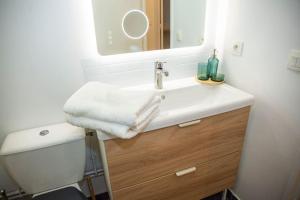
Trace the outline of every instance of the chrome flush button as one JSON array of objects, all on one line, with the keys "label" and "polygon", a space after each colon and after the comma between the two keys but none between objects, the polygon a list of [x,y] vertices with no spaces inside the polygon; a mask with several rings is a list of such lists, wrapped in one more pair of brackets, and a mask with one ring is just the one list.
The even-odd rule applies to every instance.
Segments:
[{"label": "chrome flush button", "polygon": [[45,135],[49,134],[49,130],[44,130],[40,131],[39,135],[41,136],[45,136]]}]

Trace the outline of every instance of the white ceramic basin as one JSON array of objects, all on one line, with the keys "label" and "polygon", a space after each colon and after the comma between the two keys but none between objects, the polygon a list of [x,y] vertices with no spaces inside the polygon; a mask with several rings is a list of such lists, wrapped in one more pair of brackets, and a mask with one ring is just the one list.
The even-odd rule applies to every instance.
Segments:
[{"label": "white ceramic basin", "polygon": [[[253,96],[226,84],[222,84],[217,86],[212,86],[200,84],[193,79],[195,78],[187,78],[174,81],[164,82],[164,90],[156,90],[159,95],[163,96],[163,100],[160,109],[160,114],[149,124],[145,130],[145,132],[157,129],[179,124],[199,119],[245,107],[253,104],[254,100]],[[138,90],[153,89],[154,87],[152,83],[148,85],[144,85],[127,88],[129,90]],[[98,135],[99,139],[105,140],[113,138],[112,136],[102,133]]]},{"label": "white ceramic basin", "polygon": [[219,103],[224,103],[233,99],[234,92],[227,87],[219,86],[215,87],[203,85],[194,85],[188,87],[175,89],[171,90],[163,91],[161,93],[164,99],[162,102],[161,109],[163,111],[183,109],[190,107],[195,107],[193,106],[201,107],[204,109],[209,108],[215,106]]}]

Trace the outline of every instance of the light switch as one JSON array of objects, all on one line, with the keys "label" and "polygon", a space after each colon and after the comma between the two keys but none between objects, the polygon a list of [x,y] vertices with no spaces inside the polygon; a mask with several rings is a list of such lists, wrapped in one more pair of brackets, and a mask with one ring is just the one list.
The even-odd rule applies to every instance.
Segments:
[{"label": "light switch", "polygon": [[300,59],[298,58],[297,60],[296,67],[299,68],[300,68]]},{"label": "light switch", "polygon": [[300,50],[291,50],[289,55],[288,64],[288,68],[292,70],[299,71],[300,71]]},{"label": "light switch", "polygon": [[295,67],[297,63],[297,58],[290,56],[289,59],[289,66],[291,67]]},{"label": "light switch", "polygon": [[176,34],[176,38],[178,42],[182,41],[182,31],[180,30],[178,30]]},{"label": "light switch", "polygon": [[244,43],[241,41],[237,41],[233,43],[232,48],[232,54],[236,56],[242,56],[243,52]]},{"label": "light switch", "polygon": [[204,39],[205,38],[201,37],[200,36],[199,45],[202,45],[204,43]]}]

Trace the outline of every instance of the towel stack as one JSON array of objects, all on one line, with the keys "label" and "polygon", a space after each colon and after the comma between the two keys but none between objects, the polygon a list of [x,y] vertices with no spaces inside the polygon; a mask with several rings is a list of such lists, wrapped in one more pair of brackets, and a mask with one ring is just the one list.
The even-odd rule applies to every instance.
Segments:
[{"label": "towel stack", "polygon": [[126,90],[110,85],[97,82],[89,82],[82,87],[68,99],[64,106],[64,110],[67,115],[67,121],[76,126],[98,130],[100,130],[120,138],[127,139],[132,138],[142,131],[159,112],[160,98],[152,91],[134,91]]}]

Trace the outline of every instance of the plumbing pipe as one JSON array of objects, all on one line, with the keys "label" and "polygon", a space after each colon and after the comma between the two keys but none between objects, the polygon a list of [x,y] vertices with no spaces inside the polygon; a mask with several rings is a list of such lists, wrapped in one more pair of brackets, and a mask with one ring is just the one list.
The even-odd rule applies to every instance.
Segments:
[{"label": "plumbing pipe", "polygon": [[88,186],[90,194],[92,200],[96,200],[96,198],[93,186],[92,179],[92,178],[88,176],[87,178],[86,176],[86,179]]},{"label": "plumbing pipe", "polygon": [[0,190],[0,199],[3,200],[8,200],[8,198],[5,190]]},{"label": "plumbing pipe", "polygon": [[[14,199],[18,199],[22,198],[20,199],[25,198],[23,197],[27,194],[21,189],[20,189],[7,193],[7,199],[13,200]],[[2,200],[1,197],[0,199]]]}]

